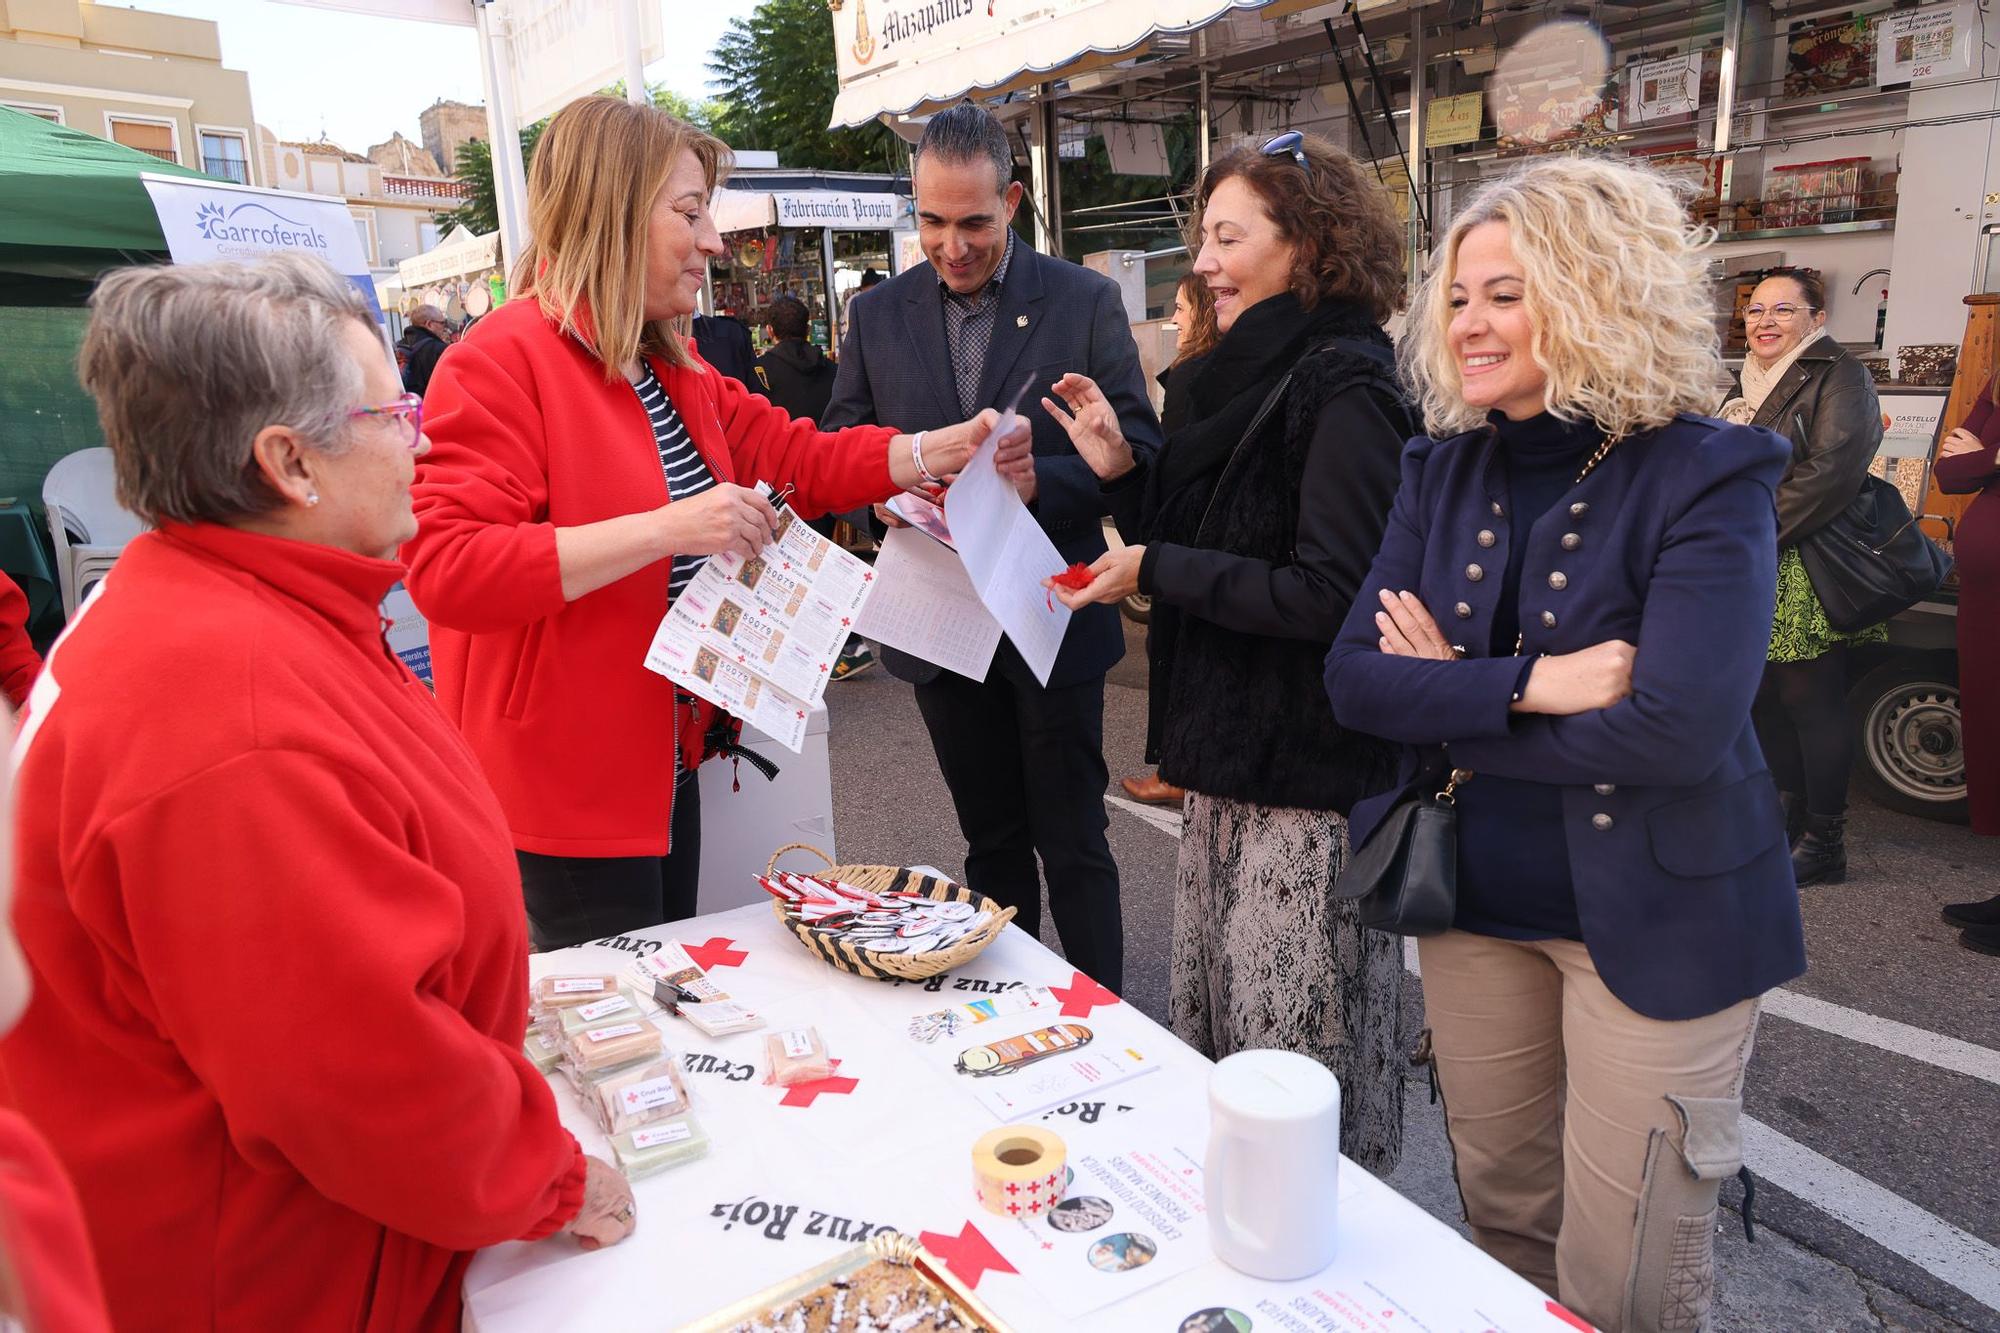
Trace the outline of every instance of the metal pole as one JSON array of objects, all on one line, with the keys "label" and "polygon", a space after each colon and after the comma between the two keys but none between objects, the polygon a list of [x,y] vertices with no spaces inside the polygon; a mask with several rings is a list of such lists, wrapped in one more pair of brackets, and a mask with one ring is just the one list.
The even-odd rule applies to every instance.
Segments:
[{"label": "metal pole", "polygon": [[829,350],[837,353],[840,344],[841,330],[835,280],[835,263],[833,239],[833,228],[822,228],[821,243],[823,270],[823,289],[828,321]]},{"label": "metal pole", "polygon": [[1063,257],[1059,163],[1059,128],[1053,85],[1045,83],[1038,87],[1032,115],[1033,133],[1031,144],[1031,181],[1036,197],[1036,244],[1039,251],[1054,257]]},{"label": "metal pole", "polygon": [[[1198,67],[1197,93],[1197,163],[1199,172],[1205,173],[1211,162],[1212,128],[1210,96],[1210,74],[1205,62]],[[1196,34],[1198,60],[1206,60],[1206,31]]]},{"label": "metal pole", "polygon": [[1725,0],[1724,37],[1719,66],[1719,79],[1713,151],[1719,155],[1728,153],[1730,147],[1745,10],[1744,0]]},{"label": "metal pole", "polygon": [[481,51],[496,207],[504,269],[511,279],[513,268],[529,238],[525,193],[525,170],[515,106],[509,35],[502,19],[494,15],[491,0],[480,0],[475,7],[477,35]]},{"label": "metal pole", "polygon": [[1424,24],[1420,4],[1412,7],[1410,15],[1410,130],[1409,186],[1412,200],[1407,256],[1410,287],[1413,291],[1422,274],[1422,255],[1428,244],[1427,228],[1428,152],[1424,122],[1428,101],[1425,84]]},{"label": "metal pole", "polygon": [[617,26],[617,33],[623,65],[627,101],[649,106],[650,98],[645,82],[641,21],[638,0],[616,0],[614,7]]}]

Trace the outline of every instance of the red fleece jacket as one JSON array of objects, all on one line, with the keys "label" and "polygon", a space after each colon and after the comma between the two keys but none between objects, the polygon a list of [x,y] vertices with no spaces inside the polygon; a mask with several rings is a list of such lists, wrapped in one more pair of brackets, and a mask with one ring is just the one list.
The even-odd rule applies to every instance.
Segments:
[{"label": "red fleece jacket", "polygon": [[[426,398],[426,430],[433,448],[419,466],[415,488],[419,535],[404,549],[412,598],[430,622],[433,669],[440,703],[463,731],[499,795],[518,849],[548,855],[613,857],[666,854],[676,740],[686,767],[699,763],[713,710],[706,704],[675,710],[673,685],[643,663],[668,601],[670,562],[663,560],[570,603],[562,595],[555,530],[658,508],[670,499],[644,407],[624,380],[607,383],[601,364],[544,316],[531,298],[499,307],[442,357]],[[676,369],[655,358],[651,364],[711,471],[721,481],[796,486],[791,504],[804,516],[859,507],[895,494],[888,468],[889,429],[865,426],[824,434],[703,364]]]},{"label": "red fleece jacket", "polygon": [[384,642],[378,604],[400,567],[328,548],[202,524],[140,535],[54,649],[32,693],[19,744],[16,926],[38,982],[26,1016],[0,1049],[16,1104],[48,1138],[79,1189],[118,1329],[455,1330],[470,1250],[556,1230],[581,1206],[584,1163],[543,1079],[525,1058],[526,944],[519,883],[501,814],[464,743]]},{"label": "red fleece jacket", "polygon": [[111,1327],[75,1191],[43,1140],[20,1115],[0,1110],[0,1255],[19,1294],[20,1308],[11,1311],[33,1333],[110,1333]]},{"label": "red fleece jacket", "polygon": [[26,627],[30,609],[27,597],[12,578],[0,572],[0,689],[17,710],[24,704],[41,660],[30,639]]}]

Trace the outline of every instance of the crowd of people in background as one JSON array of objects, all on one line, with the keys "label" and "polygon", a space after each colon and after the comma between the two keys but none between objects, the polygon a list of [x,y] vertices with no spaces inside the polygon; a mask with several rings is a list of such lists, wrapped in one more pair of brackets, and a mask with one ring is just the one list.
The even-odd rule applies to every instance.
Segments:
[{"label": "crowd of people in background", "polygon": [[[523,1055],[526,956],[693,915],[702,831],[697,766],[739,746],[739,723],[640,666],[660,615],[712,555],[761,549],[779,521],[761,481],[815,522],[898,523],[880,502],[947,482],[1031,384],[998,466],[1086,586],[1049,588],[1075,615],[1046,681],[1006,642],[982,681],[885,651],[913,692],[966,843],[965,880],[1037,934],[1043,901],[1069,961],[1114,991],[1124,984],[1119,872],[1106,838],[1105,675],[1126,651],[1118,604],[1149,596],[1147,775],[1124,780],[1134,798],[1182,805],[1168,1018],[1205,1055],[1271,1045],[1313,1055],[1341,1077],[1343,1151],[1379,1173],[1398,1161],[1409,1047],[1432,1063],[1473,1239],[1599,1329],[1701,1327],[1711,1303],[1719,1187],[1741,1168],[1741,1097],[1762,994],[1805,970],[1799,890],[1846,874],[1846,654],[1880,631],[1834,632],[1796,547],[1855,498],[1883,429],[1867,372],[1826,335],[1823,285],[1802,269],[1767,275],[1745,311],[1751,354],[1727,393],[1697,235],[1662,177],[1605,160],[1540,160],[1482,188],[1445,230],[1405,311],[1403,227],[1363,164],[1310,134],[1222,153],[1199,177],[1177,353],[1155,413],[1117,286],[1024,240],[1007,135],[972,105],[932,116],[914,153],[915,213],[926,261],[851,300],[837,361],[811,343],[807,307],[786,297],[762,313],[769,349],[697,316],[728,148],[663,111],[597,96],[558,113],[535,154],[515,297],[456,340],[437,309],[416,310],[391,370],[362,301],[327,267],[301,259],[124,270],[100,284],[82,357],[127,505],[151,523],[43,666],[0,663],[19,703],[17,927],[40,1001],[0,944],[1,1065],[24,1120],[0,1119],[39,1211],[31,1245],[7,1219],[0,1288],[10,1312],[71,1327],[455,1329],[469,1252],[513,1238],[616,1244],[638,1221],[626,1181],[562,1130],[548,1085]],[[1999,384],[1943,446],[1939,483],[1980,496],[1958,531],[1964,696],[1974,829],[2000,835]],[[1447,928],[1420,940],[1426,1031],[1401,1031],[1402,940],[1365,925],[1341,878],[1395,803],[1433,791],[1456,807],[1456,901]],[[436,699],[383,647],[376,606],[400,579],[430,622]],[[1968,946],[2000,953],[2000,898],[1946,909]]]}]

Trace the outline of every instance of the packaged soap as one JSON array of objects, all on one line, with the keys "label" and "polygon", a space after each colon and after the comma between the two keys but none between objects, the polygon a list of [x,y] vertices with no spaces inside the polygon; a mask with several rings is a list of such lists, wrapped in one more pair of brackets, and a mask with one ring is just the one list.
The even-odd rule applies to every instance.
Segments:
[{"label": "packaged soap", "polygon": [[709,1148],[709,1139],[692,1115],[683,1114],[614,1136],[611,1141],[618,1165],[629,1179],[639,1179],[704,1156]]},{"label": "packaged soap", "polygon": [[833,1071],[831,1061],[824,1043],[814,1027],[802,1027],[773,1032],[765,1038],[767,1069],[766,1083],[788,1086],[830,1077]]},{"label": "packaged soap", "polygon": [[583,1029],[572,1036],[565,1035],[565,1052],[578,1072],[586,1075],[661,1054],[662,1044],[659,1030],[641,1016],[636,1015],[628,1019],[615,1019],[607,1024]]},{"label": "packaged soap", "polygon": [[560,1010],[560,1030],[563,1036],[571,1039],[586,1029],[606,1026],[616,1022],[627,1022],[639,1019],[643,1014],[636,999],[628,990],[622,988],[606,998]]},{"label": "packaged soap", "polygon": [[671,1055],[639,1062],[590,1079],[585,1104],[606,1134],[616,1135],[689,1111],[689,1098],[678,1058]]},{"label": "packaged soap", "polygon": [[610,974],[549,976],[540,978],[535,984],[531,993],[534,1005],[542,1009],[564,1009],[607,998],[619,991],[616,977]]},{"label": "packaged soap", "polygon": [[561,1047],[553,1036],[543,1030],[529,1030],[524,1043],[524,1052],[540,1073],[546,1074],[555,1069],[561,1058]]}]

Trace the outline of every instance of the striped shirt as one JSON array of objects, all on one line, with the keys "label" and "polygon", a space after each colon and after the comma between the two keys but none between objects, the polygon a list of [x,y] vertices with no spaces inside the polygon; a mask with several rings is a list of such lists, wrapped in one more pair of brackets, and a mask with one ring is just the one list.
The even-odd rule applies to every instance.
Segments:
[{"label": "striped shirt", "polygon": [[[681,501],[716,487],[717,481],[698,452],[682,420],[650,366],[641,361],[642,378],[632,385],[648,415],[668,486],[670,501]],[[707,560],[706,555],[674,555],[670,579],[670,602],[675,601]]]}]

